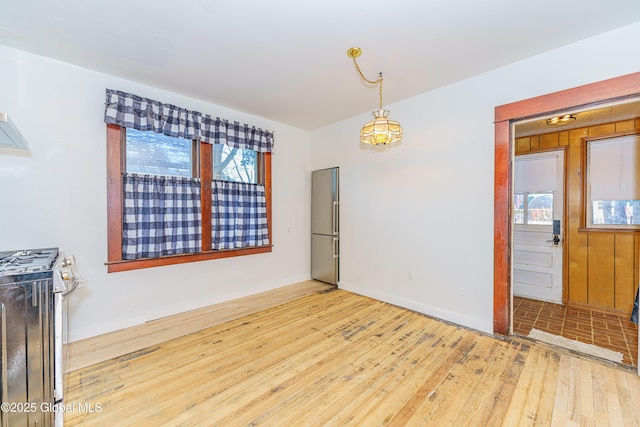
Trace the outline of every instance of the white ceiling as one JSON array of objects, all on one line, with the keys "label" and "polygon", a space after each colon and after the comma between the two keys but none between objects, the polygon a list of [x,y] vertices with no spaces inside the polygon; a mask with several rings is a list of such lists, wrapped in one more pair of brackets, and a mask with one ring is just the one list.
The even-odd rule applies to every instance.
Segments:
[{"label": "white ceiling", "polygon": [[389,104],[612,29],[640,21],[640,0],[542,0],[532,1],[496,0],[348,0],[187,0],[180,2],[173,0],[7,0],[0,6],[0,44],[31,52],[101,72],[150,85],[301,128],[311,130],[376,109],[378,102],[378,91],[361,83],[346,52],[352,46],[360,46],[364,52],[358,61],[367,79],[375,79],[378,72],[384,72],[384,105]]}]

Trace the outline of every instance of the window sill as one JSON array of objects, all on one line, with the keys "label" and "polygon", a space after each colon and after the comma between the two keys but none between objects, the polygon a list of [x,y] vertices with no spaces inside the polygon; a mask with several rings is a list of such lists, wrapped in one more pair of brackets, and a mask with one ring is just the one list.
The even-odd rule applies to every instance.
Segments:
[{"label": "window sill", "polygon": [[209,260],[272,252],[272,245],[255,247],[227,250],[202,252],[194,254],[190,254],[174,255],[157,258],[148,259],[124,260],[106,262],[108,273],[134,270],[146,268]]},{"label": "window sill", "polygon": [[597,233],[620,234],[636,234],[640,235],[640,228],[615,228],[609,227],[611,228],[603,227],[579,227],[578,230],[579,233]]}]

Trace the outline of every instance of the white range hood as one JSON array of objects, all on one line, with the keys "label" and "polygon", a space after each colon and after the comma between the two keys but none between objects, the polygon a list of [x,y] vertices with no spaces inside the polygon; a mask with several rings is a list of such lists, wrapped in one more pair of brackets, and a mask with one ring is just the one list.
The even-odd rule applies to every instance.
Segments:
[{"label": "white range hood", "polygon": [[6,147],[22,149],[28,149],[28,145],[26,141],[22,135],[6,113],[0,112],[0,147]]}]

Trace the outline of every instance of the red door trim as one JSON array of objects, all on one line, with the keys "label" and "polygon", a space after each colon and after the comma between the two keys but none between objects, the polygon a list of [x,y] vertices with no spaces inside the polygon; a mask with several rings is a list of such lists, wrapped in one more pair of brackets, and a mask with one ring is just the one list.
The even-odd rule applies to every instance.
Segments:
[{"label": "red door trim", "polygon": [[511,123],[518,120],[594,104],[613,102],[640,95],[640,72],[536,97],[495,107],[495,155],[494,200],[495,204],[494,215],[494,334],[509,335],[511,327],[511,261],[510,257],[511,237],[511,177],[512,158]]}]

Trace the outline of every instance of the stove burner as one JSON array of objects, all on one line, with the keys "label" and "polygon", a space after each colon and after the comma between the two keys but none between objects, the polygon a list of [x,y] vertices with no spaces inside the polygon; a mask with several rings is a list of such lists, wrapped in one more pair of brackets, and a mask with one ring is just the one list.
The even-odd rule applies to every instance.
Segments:
[{"label": "stove burner", "polygon": [[0,275],[5,274],[4,272],[11,273],[27,273],[40,271],[45,270],[45,266],[39,266],[24,267],[16,266],[7,267],[3,266],[0,266]]},{"label": "stove burner", "polygon": [[44,271],[52,268],[58,253],[57,249],[53,248],[52,249],[32,250],[27,250],[0,252],[0,276],[25,273]]}]

